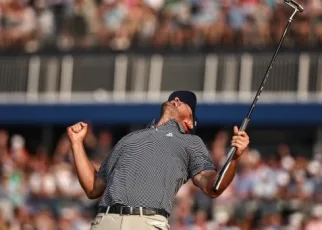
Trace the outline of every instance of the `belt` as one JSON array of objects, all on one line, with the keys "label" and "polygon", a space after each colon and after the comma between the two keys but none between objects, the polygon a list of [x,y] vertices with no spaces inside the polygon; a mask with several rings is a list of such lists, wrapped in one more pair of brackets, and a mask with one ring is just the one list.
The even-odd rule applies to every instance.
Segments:
[{"label": "belt", "polygon": [[[170,216],[168,212],[163,209],[152,208],[136,207],[132,207],[119,204],[114,204],[116,205],[109,206],[109,210],[108,213],[118,214],[123,215],[140,215],[142,211],[142,215],[150,216],[155,215],[161,215],[167,218]],[[108,207],[106,207],[100,206],[98,210],[99,213],[106,213],[106,212],[108,209]]]}]

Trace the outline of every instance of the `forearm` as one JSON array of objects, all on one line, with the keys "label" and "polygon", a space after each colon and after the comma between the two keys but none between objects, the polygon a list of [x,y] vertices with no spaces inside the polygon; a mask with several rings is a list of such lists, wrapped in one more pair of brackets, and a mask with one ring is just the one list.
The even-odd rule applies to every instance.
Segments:
[{"label": "forearm", "polygon": [[[236,148],[236,153],[233,158],[230,162],[228,168],[226,162],[223,169],[222,168],[219,174],[213,170],[204,170],[193,178],[195,184],[200,188],[208,195],[213,198],[218,196],[223,193],[223,192],[231,183],[236,173],[237,165],[240,157],[243,153],[247,147],[249,143],[249,138],[245,131],[239,131],[237,127],[238,126],[234,126],[234,135],[231,142],[231,146]],[[224,168],[225,170],[224,176],[219,179],[222,181],[218,181],[219,175]],[[220,182],[219,188],[214,189],[215,182]]]},{"label": "forearm", "polygon": [[197,186],[202,189],[204,193],[213,198],[217,197],[229,186],[233,179],[236,172],[237,164],[237,160],[233,160],[230,165],[221,183],[221,185],[218,191],[214,191],[213,187],[215,183],[218,178],[218,173],[214,170],[207,170],[203,171],[193,179],[196,186]]},{"label": "forearm", "polygon": [[83,143],[72,143],[72,148],[74,160],[78,178],[83,189],[88,196],[92,193],[94,189],[95,179],[95,169],[92,164],[89,160],[87,156],[84,148]]},{"label": "forearm", "polygon": [[225,175],[222,180],[220,187],[219,187],[218,191],[213,191],[213,186],[215,182],[218,178],[218,173],[216,179],[210,182],[209,186],[211,186],[212,190],[213,196],[218,196],[223,193],[223,192],[231,183],[236,173],[237,165],[237,163],[238,159],[233,159],[235,160],[232,160],[230,165],[225,174]]}]

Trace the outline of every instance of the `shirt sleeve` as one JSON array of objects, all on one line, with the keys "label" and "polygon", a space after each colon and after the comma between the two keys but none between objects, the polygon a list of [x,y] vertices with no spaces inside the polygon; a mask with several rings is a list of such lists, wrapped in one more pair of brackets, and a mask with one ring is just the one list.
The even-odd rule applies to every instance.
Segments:
[{"label": "shirt sleeve", "polygon": [[107,163],[109,159],[111,153],[110,152],[106,158],[105,158],[100,167],[98,172],[96,172],[96,176],[103,180],[104,182],[105,183],[106,183],[107,173],[106,174]]},{"label": "shirt sleeve", "polygon": [[193,136],[193,137],[187,151],[189,155],[189,159],[188,174],[190,179],[202,171],[207,170],[216,170],[215,166],[213,164],[209,155],[209,152],[201,138],[197,136]]},{"label": "shirt sleeve", "polygon": [[96,173],[96,177],[97,176],[103,180],[106,185],[108,181],[108,178],[110,175],[116,164],[122,153],[121,148],[123,140],[122,138],[114,147],[107,156],[102,163],[100,167],[98,172]]}]

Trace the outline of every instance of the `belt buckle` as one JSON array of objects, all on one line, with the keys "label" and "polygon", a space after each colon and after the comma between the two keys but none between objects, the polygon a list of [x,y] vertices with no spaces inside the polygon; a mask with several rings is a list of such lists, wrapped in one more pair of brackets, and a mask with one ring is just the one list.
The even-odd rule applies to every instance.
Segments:
[{"label": "belt buckle", "polygon": [[[129,206],[121,206],[120,209],[120,215],[131,215],[133,211],[133,207]],[[130,208],[130,213],[128,214],[123,214],[123,208]]]}]

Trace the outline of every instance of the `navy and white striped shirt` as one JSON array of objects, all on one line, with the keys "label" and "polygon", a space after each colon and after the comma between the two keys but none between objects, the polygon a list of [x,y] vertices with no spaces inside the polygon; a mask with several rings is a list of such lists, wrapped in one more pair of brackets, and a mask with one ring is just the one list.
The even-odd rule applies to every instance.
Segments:
[{"label": "navy and white striped shirt", "polygon": [[214,170],[208,151],[201,138],[195,135],[185,134],[182,126],[176,120],[170,120],[157,127],[153,124],[147,128],[132,132],[122,138],[116,145],[108,156],[103,162],[97,174],[106,184],[106,188],[99,204],[101,206],[110,206],[117,203],[128,205],[134,207],[146,207],[164,209],[170,214],[175,196],[181,186],[197,174],[204,170]]}]

